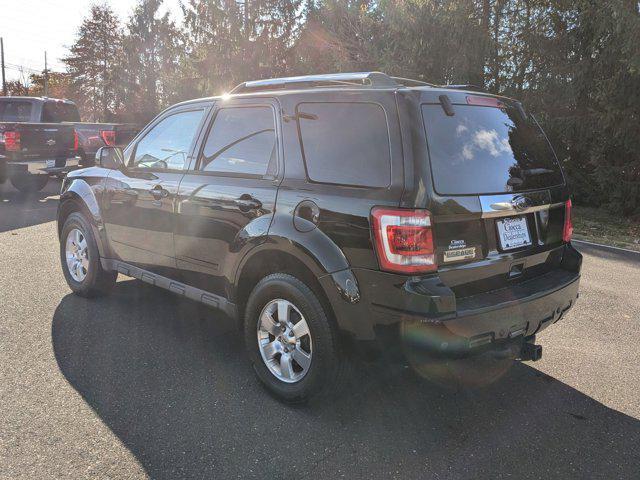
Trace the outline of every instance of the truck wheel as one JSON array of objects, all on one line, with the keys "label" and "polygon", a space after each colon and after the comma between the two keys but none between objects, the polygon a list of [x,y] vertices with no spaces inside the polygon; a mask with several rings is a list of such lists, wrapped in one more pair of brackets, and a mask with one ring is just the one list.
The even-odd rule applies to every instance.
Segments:
[{"label": "truck wheel", "polygon": [[81,296],[90,297],[108,293],[116,283],[117,272],[104,270],[101,265],[96,241],[93,232],[89,223],[81,213],[75,211],[65,220],[60,239],[60,255],[62,267],[66,281],[73,292]]},{"label": "truck wheel", "polygon": [[298,403],[339,390],[347,371],[348,361],[339,346],[337,334],[319,300],[309,287],[291,275],[276,273],[263,278],[254,288],[247,303],[244,322],[245,346],[258,378],[270,392],[287,403]]},{"label": "truck wheel", "polygon": [[45,187],[48,182],[48,175],[32,174],[25,174],[12,177],[10,179],[11,184],[18,190],[24,193],[28,193],[41,191]]}]

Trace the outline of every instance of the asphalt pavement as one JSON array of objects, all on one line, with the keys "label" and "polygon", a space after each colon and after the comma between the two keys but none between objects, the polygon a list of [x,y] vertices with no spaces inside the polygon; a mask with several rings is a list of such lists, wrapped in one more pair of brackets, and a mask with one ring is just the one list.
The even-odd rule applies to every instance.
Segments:
[{"label": "asphalt pavement", "polygon": [[407,367],[376,364],[358,365],[348,388],[334,401],[292,408],[277,402],[259,386],[242,352],[241,339],[227,318],[168,293],[121,277],[112,296],[88,301],[70,294],[60,269],[55,224],[58,182],[52,182],[43,193],[26,197],[4,185],[0,190],[0,478],[151,478],[168,479],[191,478],[363,478],[441,479],[502,478],[640,478],[640,255],[579,244],[584,256],[581,298],[567,317],[538,336],[545,351],[541,362],[514,364],[493,383],[472,389],[463,382],[447,388],[423,380]]}]

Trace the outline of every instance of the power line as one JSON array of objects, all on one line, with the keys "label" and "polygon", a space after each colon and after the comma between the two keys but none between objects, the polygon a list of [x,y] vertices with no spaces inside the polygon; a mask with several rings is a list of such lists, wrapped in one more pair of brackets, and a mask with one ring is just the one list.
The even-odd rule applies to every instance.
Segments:
[{"label": "power line", "polygon": [[32,73],[42,73],[43,69],[37,69],[21,65],[9,63],[5,63],[5,67],[10,69],[22,71],[28,71]]}]

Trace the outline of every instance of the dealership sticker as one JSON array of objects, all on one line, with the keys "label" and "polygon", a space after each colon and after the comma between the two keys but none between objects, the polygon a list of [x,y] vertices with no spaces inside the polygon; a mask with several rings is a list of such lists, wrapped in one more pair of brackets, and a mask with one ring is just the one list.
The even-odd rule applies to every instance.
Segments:
[{"label": "dealership sticker", "polygon": [[471,259],[475,258],[476,254],[476,247],[470,247],[466,248],[452,250],[448,250],[444,252],[444,261],[447,262],[464,260]]},{"label": "dealership sticker", "polygon": [[475,258],[476,247],[467,247],[465,240],[451,240],[449,247],[449,249],[444,252],[444,262],[458,261],[463,260],[471,259]]}]

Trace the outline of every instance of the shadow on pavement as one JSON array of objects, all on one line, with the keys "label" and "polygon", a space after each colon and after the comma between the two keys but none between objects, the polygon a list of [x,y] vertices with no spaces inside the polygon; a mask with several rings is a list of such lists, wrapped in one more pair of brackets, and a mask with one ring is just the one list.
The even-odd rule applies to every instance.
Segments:
[{"label": "shadow on pavement", "polygon": [[55,220],[56,216],[58,201],[58,197],[61,187],[61,181],[55,178],[51,178],[45,188],[40,192],[26,194],[18,191],[13,188],[8,181],[4,184],[0,185],[0,233],[3,232],[36,225],[48,222]]},{"label": "shadow on pavement", "polygon": [[607,407],[571,387],[524,364],[516,364],[501,380],[483,389],[447,391],[424,382],[403,368],[363,366],[355,371],[350,388],[333,402],[294,408],[279,404],[260,387],[243,355],[240,336],[234,331],[233,322],[197,305],[135,281],[119,282],[112,297],[90,300],[67,295],[55,311],[52,326],[53,349],[63,375],[142,464],[152,478],[333,478],[344,475],[348,478],[492,478],[511,475],[517,478],[637,478],[640,461],[640,421]]}]

